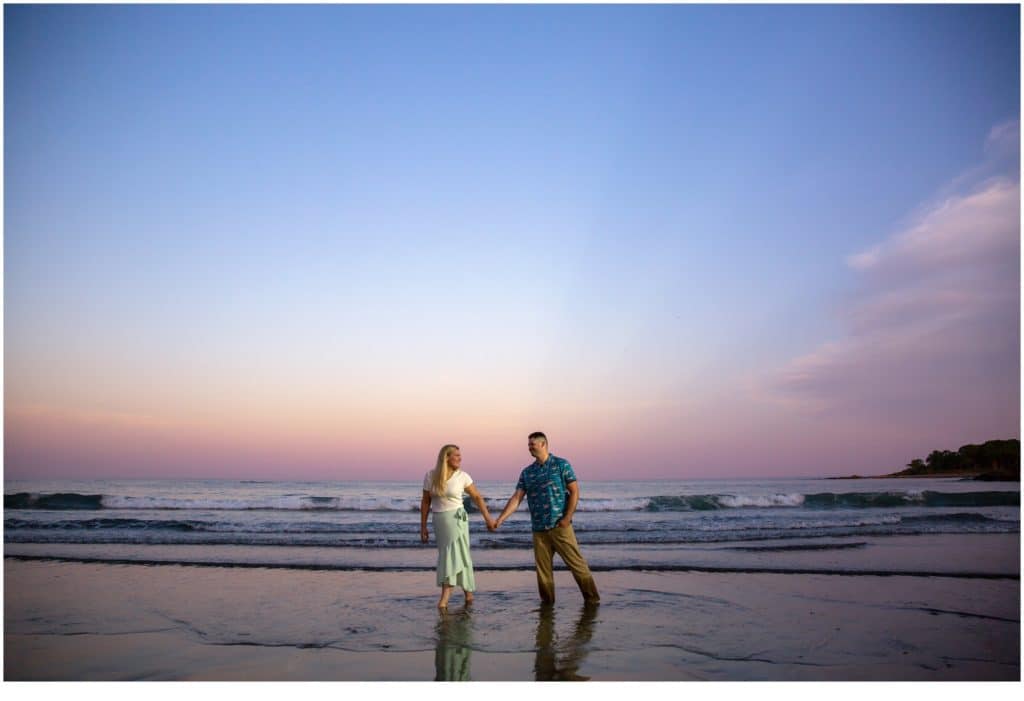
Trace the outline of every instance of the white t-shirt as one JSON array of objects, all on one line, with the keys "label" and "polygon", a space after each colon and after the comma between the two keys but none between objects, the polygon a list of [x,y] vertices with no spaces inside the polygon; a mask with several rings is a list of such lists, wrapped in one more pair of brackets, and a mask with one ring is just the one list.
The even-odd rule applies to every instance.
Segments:
[{"label": "white t-shirt", "polygon": [[[442,512],[456,509],[463,506],[463,495],[465,488],[473,484],[472,478],[462,470],[457,470],[451,476],[445,486],[445,495],[441,496],[431,493],[431,512]],[[423,491],[431,492],[433,471],[426,472],[423,485]]]}]

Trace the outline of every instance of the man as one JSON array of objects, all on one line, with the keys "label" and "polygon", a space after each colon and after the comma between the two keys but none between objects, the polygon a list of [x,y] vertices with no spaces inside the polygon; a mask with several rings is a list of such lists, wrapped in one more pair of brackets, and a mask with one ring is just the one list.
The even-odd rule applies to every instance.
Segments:
[{"label": "man", "polygon": [[524,494],[527,498],[531,519],[537,580],[540,597],[544,603],[555,603],[555,594],[553,571],[553,556],[556,551],[569,568],[587,603],[597,603],[600,598],[588,564],[581,554],[571,523],[579,498],[577,479],[569,462],[549,453],[547,438],[543,433],[535,432],[528,436],[528,448],[535,461],[522,470],[514,493],[495,522],[496,529],[520,506]]}]

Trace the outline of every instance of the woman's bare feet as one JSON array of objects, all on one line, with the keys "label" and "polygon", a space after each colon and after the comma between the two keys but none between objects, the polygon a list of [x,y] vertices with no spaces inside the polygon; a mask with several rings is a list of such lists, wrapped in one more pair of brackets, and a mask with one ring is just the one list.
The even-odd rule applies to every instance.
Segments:
[{"label": "woman's bare feet", "polygon": [[465,600],[465,605],[469,605],[473,603],[474,597],[473,592],[464,590]]},{"label": "woman's bare feet", "polygon": [[446,609],[453,589],[453,587],[444,585],[442,587],[442,593],[437,605],[438,609]]}]

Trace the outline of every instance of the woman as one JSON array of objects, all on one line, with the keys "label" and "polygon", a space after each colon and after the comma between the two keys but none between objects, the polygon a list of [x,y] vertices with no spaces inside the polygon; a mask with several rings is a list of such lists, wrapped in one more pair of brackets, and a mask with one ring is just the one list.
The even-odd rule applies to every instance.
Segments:
[{"label": "woman", "polygon": [[461,455],[457,445],[444,445],[439,453],[435,469],[427,473],[424,479],[421,506],[421,542],[428,542],[427,519],[428,509],[431,513],[438,550],[437,583],[441,588],[441,595],[437,608],[446,609],[452,591],[456,585],[463,589],[467,606],[472,602],[475,583],[470,551],[468,517],[462,502],[464,492],[469,494],[482,514],[488,528],[493,528],[494,523],[483,498],[476,489],[470,476],[460,470]]}]

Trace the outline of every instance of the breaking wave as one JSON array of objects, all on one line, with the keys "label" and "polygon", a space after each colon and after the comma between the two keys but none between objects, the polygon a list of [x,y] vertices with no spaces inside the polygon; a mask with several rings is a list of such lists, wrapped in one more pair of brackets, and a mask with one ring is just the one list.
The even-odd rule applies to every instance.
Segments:
[{"label": "breaking wave", "polygon": [[[953,493],[926,491],[916,492],[788,493],[753,495],[716,494],[638,497],[618,499],[581,499],[578,508],[581,512],[613,512],[636,511],[657,512],[792,508],[821,509],[858,509],[912,507],[969,507],[1020,506],[1020,493],[1012,491],[992,491]],[[21,492],[4,495],[4,509],[73,510],[201,510],[224,511],[337,511],[406,512],[419,510],[419,498],[317,496],[293,494],[255,498],[215,499],[205,498],[180,498],[64,493],[41,494]],[[505,500],[488,500],[488,508],[501,510]],[[467,509],[475,512],[475,506],[466,498]]]}]

